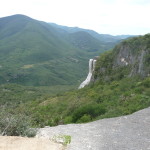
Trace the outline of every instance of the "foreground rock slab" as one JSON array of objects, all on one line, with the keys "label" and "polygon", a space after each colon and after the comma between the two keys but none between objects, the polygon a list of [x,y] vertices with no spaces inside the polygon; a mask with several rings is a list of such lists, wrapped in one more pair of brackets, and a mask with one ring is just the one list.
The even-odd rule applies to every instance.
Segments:
[{"label": "foreground rock slab", "polygon": [[1,136],[0,137],[0,150],[63,150],[63,146],[60,144],[54,143],[47,139],[30,138],[18,137]]},{"label": "foreground rock slab", "polygon": [[44,137],[50,139],[51,139],[55,136],[60,135],[69,135],[72,137],[71,142],[67,147],[68,150],[150,150],[150,107],[148,108],[147,108],[127,116],[117,117],[116,118],[104,119],[84,124],[76,124],[62,125],[55,127],[47,127],[39,129],[37,136],[38,137]]}]

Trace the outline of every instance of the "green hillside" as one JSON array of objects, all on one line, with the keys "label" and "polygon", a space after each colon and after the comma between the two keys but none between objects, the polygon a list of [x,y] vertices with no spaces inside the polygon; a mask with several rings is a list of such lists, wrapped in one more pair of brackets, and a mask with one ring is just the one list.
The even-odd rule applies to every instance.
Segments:
[{"label": "green hillside", "polygon": [[100,49],[104,51],[107,49],[105,44],[101,42],[97,39],[92,36],[88,33],[84,31],[78,31],[80,32],[70,33],[69,35],[69,39],[72,44],[76,47],[85,51],[86,52],[98,52]]},{"label": "green hillside", "polygon": [[67,85],[72,85],[79,84],[86,75],[88,69],[87,62],[88,64],[88,59],[96,55],[98,55],[102,52],[109,49],[109,45],[107,46],[100,42],[96,39],[87,33],[75,33],[71,35],[70,33],[66,32],[65,33],[63,29],[59,29],[47,23],[40,21],[35,20],[29,17],[22,15],[16,15],[0,18],[0,84],[9,83],[15,83],[24,85],[37,86]]},{"label": "green hillside", "polygon": [[[87,46],[90,42],[92,45],[90,45],[90,48],[95,49],[93,50],[97,49],[97,47],[99,44],[101,49],[102,48],[104,50],[112,49],[115,45],[123,40],[129,38],[129,37],[133,37],[136,35],[121,35],[113,36],[113,35],[97,33],[98,32],[88,29],[84,29],[77,27],[70,27],[59,25],[55,23],[50,23],[50,25],[51,25],[61,32],[62,35],[64,35],[64,33],[69,33],[72,42],[75,43],[77,42],[78,46],[82,47],[83,43],[81,40],[85,38],[85,41],[88,41],[90,37],[91,38],[92,38],[88,44],[87,42]],[[87,39],[86,40],[85,35],[87,35]],[[91,41],[92,41],[93,41],[92,44]],[[84,44],[86,44],[85,42]]]},{"label": "green hillside", "polygon": [[[61,88],[59,94],[55,95],[51,95],[48,91],[52,91],[58,88],[50,89],[30,87],[26,87],[15,85],[1,85],[0,88],[2,92],[0,93],[0,97],[3,97],[6,101],[0,99],[2,104],[7,106],[7,112],[19,113],[24,114],[31,117],[32,122],[33,126],[38,126],[42,127],[47,125],[51,126],[60,124],[90,122],[91,121],[104,118],[113,117],[130,114],[141,109],[145,108],[150,106],[150,68],[149,63],[150,57],[150,34],[143,36],[134,38],[124,41],[118,45],[111,51],[103,53],[99,58],[97,62],[93,78],[93,82],[88,86],[82,89],[78,90],[69,91],[65,93]],[[24,95],[28,95],[25,98]]]},{"label": "green hillside", "polygon": [[52,27],[46,23],[37,21],[25,16],[20,15],[12,16],[0,19],[0,58],[1,66],[0,70],[1,74],[0,83],[5,83],[7,82],[12,83],[16,83],[26,85],[49,85],[68,84],[72,84],[77,83],[78,79],[82,78],[86,71],[82,73],[82,71],[85,65],[85,60],[88,59],[88,53],[86,56],[82,50],[77,49],[69,43],[59,37],[59,33]]},{"label": "green hillside", "polygon": [[[147,35],[130,39],[127,40],[118,45],[111,51],[105,53],[100,56],[97,62],[93,78],[93,82],[88,86],[82,89],[66,93],[60,96],[56,96],[52,98],[49,98],[44,101],[39,102],[35,108],[32,111],[35,121],[40,123],[42,119],[42,125],[55,125],[65,123],[77,123],[86,122],[98,119],[109,117],[114,117],[122,115],[126,115],[149,106],[150,106],[150,76],[149,78],[150,70],[150,44],[150,36],[148,33]],[[30,106],[31,107],[35,106],[33,102]],[[40,115],[40,117],[36,117]],[[49,118],[48,120],[45,118]]]}]

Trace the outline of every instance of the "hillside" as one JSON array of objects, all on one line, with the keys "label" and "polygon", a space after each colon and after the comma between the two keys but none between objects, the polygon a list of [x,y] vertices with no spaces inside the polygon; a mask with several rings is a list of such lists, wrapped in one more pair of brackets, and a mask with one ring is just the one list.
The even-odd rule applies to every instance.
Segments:
[{"label": "hillside", "polygon": [[100,48],[101,49],[104,51],[107,49],[105,44],[101,42],[97,39],[92,36],[88,33],[84,31],[78,31],[80,32],[71,33],[70,32],[69,37],[68,39],[74,46],[87,52],[98,52]]},{"label": "hillside", "polygon": [[150,49],[149,44],[150,39],[150,35],[148,33],[147,35],[130,39],[122,42],[122,43],[116,46],[113,50],[100,55],[96,65],[96,69],[94,74],[93,81],[89,86],[84,88],[80,90],[69,92],[53,98],[50,98],[43,102],[39,103],[38,107],[33,110],[37,111],[41,114],[43,114],[42,118],[49,118],[49,121],[44,123],[47,125],[54,125],[64,123],[79,123],[108,117],[112,117],[129,114],[146,107],[150,106],[150,76],[149,78],[150,70],[149,64]]},{"label": "hillside", "polygon": [[103,43],[96,39],[91,35],[85,32],[73,33],[71,34],[63,29],[59,29],[45,22],[39,21],[23,15],[14,15],[9,17],[0,18],[0,67],[0,84],[9,83],[14,83],[31,86],[41,86],[64,85],[78,85],[85,76],[88,70],[87,65],[88,59],[105,51],[116,44],[111,45]]},{"label": "hillside", "polygon": [[[74,123],[78,123],[87,122],[99,119],[113,117],[130,114],[141,109],[145,108],[150,106],[150,79],[149,75],[150,71],[149,63],[150,49],[149,45],[150,37],[148,33],[147,35],[133,38],[124,41],[118,45],[111,51],[106,52],[103,54],[101,54],[96,63],[95,71],[93,77],[93,82],[90,83],[90,85],[82,89],[78,90],[69,91],[65,93],[62,92],[56,95],[50,95],[49,90],[45,91],[38,88],[34,88],[18,86],[5,85],[1,86],[1,93],[0,97],[3,97],[7,102],[7,107],[10,107],[6,111],[17,113],[17,112],[29,115],[32,119],[32,124],[39,127],[48,126],[52,126],[61,124]],[[1,102],[5,107],[5,101],[1,100]],[[16,94],[12,91],[19,91]],[[55,86],[53,90],[58,88]]]},{"label": "hillside", "polygon": [[[72,35],[77,37],[78,36],[79,36],[79,39],[76,39],[75,39],[74,43],[77,40],[81,41],[80,40],[80,38],[79,34],[80,35],[83,37],[85,33],[89,35],[94,39],[91,40],[95,42],[91,45],[96,44],[93,48],[92,46],[92,49],[95,49],[95,46],[99,45],[98,44],[97,41],[99,41],[100,47],[104,50],[112,49],[116,44],[127,38],[135,36],[133,35],[119,35],[115,36],[107,34],[101,34],[96,32],[92,30],[79,28],[80,27],[70,27],[59,25],[55,23],[51,23],[49,24],[61,31],[62,34],[67,32],[71,37]],[[83,35],[80,34],[83,33]],[[87,40],[86,37],[85,40]]]},{"label": "hillside", "polygon": [[[0,83],[6,83],[7,81],[10,83],[17,83],[25,85],[50,85],[67,84],[71,84],[79,78],[82,77],[82,74],[78,74],[76,73],[81,72],[81,70],[84,65],[82,55],[84,55],[80,50],[75,48],[71,45],[58,36],[57,31],[52,27],[43,22],[37,21],[30,18],[26,16],[18,15],[14,15],[16,16],[12,16],[0,19],[0,48],[1,74]],[[71,59],[80,59],[81,62],[77,63]],[[73,67],[73,71],[71,71]]]}]

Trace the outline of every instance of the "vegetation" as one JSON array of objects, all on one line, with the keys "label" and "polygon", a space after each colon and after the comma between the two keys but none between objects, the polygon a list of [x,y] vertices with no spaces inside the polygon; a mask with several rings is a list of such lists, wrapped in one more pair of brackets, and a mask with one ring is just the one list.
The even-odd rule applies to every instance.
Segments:
[{"label": "vegetation", "polygon": [[[5,114],[9,113],[15,115],[24,115],[29,119],[32,124],[32,127],[36,127],[53,126],[61,124],[76,123],[88,122],[91,121],[104,118],[113,117],[130,114],[141,109],[145,108],[150,106],[150,77],[145,78],[144,80],[139,77],[135,77],[131,78],[124,78],[120,80],[116,81],[104,82],[100,81],[100,80],[96,83],[82,89],[78,90],[70,91],[65,93],[61,93],[54,96],[49,93],[49,96],[46,91],[40,93],[40,89],[34,91],[34,94],[28,91],[24,93],[31,93],[25,97],[22,91],[19,95],[19,91],[24,90],[22,85],[16,90],[20,90],[15,92],[16,98],[11,94],[7,96],[7,102],[3,102],[3,105],[7,103],[7,109],[5,110]],[[19,101],[19,96],[22,101]]]},{"label": "vegetation", "polygon": [[36,131],[35,129],[31,129],[32,124],[31,122],[31,118],[28,117],[22,114],[15,114],[6,112],[7,106],[6,108],[4,104],[2,107],[1,105],[0,121],[0,135],[15,136],[25,136],[32,137],[36,135]]},{"label": "vegetation", "polygon": [[59,136],[55,136],[51,139],[55,142],[60,143],[64,145],[64,146],[68,146],[66,145],[71,143],[71,136],[69,135],[57,135]]},{"label": "vegetation", "polygon": [[87,52],[95,52],[99,51],[99,49],[103,50],[104,51],[108,49],[104,43],[99,41],[99,40],[95,38],[88,33],[84,31],[80,31],[78,32],[72,33],[69,35],[69,39],[74,46],[83,50]]},{"label": "vegetation", "polygon": [[145,80],[140,80],[142,79],[138,78],[129,78],[123,79],[119,81],[107,82],[109,83],[98,82],[94,85],[92,85],[83,89],[67,93],[61,96],[48,99],[46,101],[37,103],[36,108],[34,104],[30,104],[30,108],[34,106],[32,112],[35,124],[40,126],[49,125],[51,126],[60,124],[88,122],[94,120],[109,117],[114,117],[122,115],[126,115],[134,112],[144,108],[150,106],[150,87],[149,89],[150,83],[150,78],[146,78]]}]

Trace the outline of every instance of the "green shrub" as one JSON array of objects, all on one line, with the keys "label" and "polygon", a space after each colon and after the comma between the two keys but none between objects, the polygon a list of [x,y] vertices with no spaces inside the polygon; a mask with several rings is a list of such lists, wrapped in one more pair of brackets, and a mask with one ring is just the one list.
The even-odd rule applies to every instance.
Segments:
[{"label": "green shrub", "polygon": [[8,113],[4,111],[2,113],[1,111],[0,118],[0,135],[15,136],[25,136],[32,137],[36,135],[36,131],[35,129],[31,129],[31,122],[30,118],[26,116],[21,114],[15,115]]},{"label": "green shrub", "polygon": [[77,123],[81,123],[90,122],[91,120],[91,116],[86,114],[84,114],[77,122]]},{"label": "green shrub", "polygon": [[56,135],[58,136],[55,135],[52,139],[54,142],[64,144],[62,145],[66,146],[68,146],[66,145],[71,143],[71,136],[69,135]]},{"label": "green shrub", "polygon": [[150,88],[150,77],[148,78],[147,78],[142,82],[144,83],[142,83],[145,87]]},{"label": "green shrub", "polygon": [[90,104],[83,106],[77,109],[76,110],[73,114],[73,118],[72,116],[73,122],[77,122],[78,120],[82,121],[80,120],[84,115],[88,115],[92,117],[90,118],[94,118],[105,113],[106,109],[105,111],[105,108],[98,104]]},{"label": "green shrub", "polygon": [[72,117],[71,116],[67,116],[66,118],[65,116],[64,123],[67,124],[72,123]]}]

